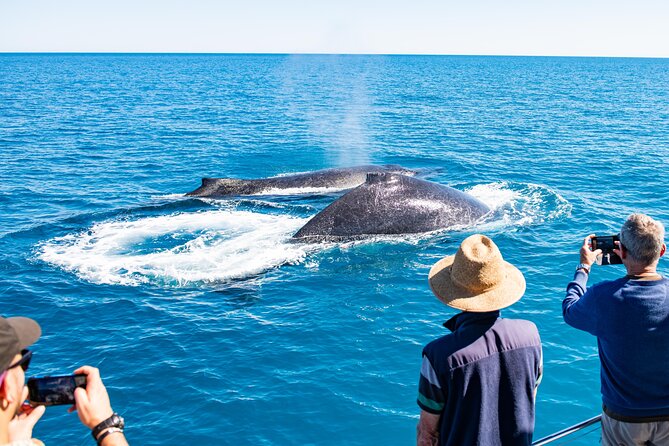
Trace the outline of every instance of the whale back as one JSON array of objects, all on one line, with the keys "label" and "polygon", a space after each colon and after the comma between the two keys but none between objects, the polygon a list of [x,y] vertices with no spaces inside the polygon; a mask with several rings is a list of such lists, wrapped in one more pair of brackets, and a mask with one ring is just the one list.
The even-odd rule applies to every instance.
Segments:
[{"label": "whale back", "polygon": [[317,214],[295,234],[294,238],[306,241],[318,241],[326,239],[353,239],[371,235],[388,234],[423,233],[456,226],[470,225],[479,220],[491,210],[486,205],[474,197],[453,188],[428,181],[391,173],[369,173],[364,183],[341,197]]},{"label": "whale back", "polygon": [[253,181],[230,178],[202,178],[201,185],[200,187],[186,194],[186,196],[208,197],[251,194],[256,192],[257,188]]},{"label": "whale back", "polygon": [[393,173],[407,175],[414,175],[418,172],[396,165],[386,165],[380,166],[368,165],[343,168],[333,168],[301,173],[266,178],[252,179],[217,178],[203,178],[201,186],[197,189],[186,194],[186,196],[211,197],[239,196],[256,194],[269,193],[284,189],[304,189],[309,190],[317,188],[350,189],[364,183],[368,173]]}]

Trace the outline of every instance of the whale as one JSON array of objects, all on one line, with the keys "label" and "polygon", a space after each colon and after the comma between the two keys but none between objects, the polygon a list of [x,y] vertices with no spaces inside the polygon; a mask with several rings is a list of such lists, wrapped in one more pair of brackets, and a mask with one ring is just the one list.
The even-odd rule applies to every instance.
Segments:
[{"label": "whale", "polygon": [[343,195],[314,216],[292,236],[292,241],[307,242],[354,240],[376,235],[416,234],[430,232],[442,229],[472,225],[483,219],[490,211],[487,205],[469,194],[450,187],[425,180],[393,173],[369,173],[364,183]]},{"label": "whale", "polygon": [[[194,197],[217,197],[274,194],[278,192],[288,190],[293,194],[306,193],[313,193],[313,189],[336,189],[341,190],[350,189],[365,183],[368,174],[383,173],[390,173],[411,176],[418,174],[415,170],[407,169],[398,165],[365,165],[356,167],[340,168],[333,168],[282,176],[256,179],[212,178],[202,178],[201,186],[184,195]],[[306,190],[302,193],[300,189]]]}]

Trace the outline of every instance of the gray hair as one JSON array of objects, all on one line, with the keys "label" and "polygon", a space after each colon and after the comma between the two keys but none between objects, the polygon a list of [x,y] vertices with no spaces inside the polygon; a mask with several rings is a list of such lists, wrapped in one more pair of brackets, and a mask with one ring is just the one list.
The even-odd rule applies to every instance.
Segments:
[{"label": "gray hair", "polygon": [[630,215],[623,225],[620,232],[620,242],[625,248],[628,254],[635,260],[643,263],[649,265],[655,262],[659,259],[662,246],[664,242],[665,229],[662,223],[653,219],[647,215],[638,213]]}]

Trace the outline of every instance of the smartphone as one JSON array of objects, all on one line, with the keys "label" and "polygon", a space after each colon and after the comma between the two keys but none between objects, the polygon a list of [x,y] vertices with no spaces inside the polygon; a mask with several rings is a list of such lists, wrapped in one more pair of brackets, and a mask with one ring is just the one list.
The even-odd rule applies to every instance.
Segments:
[{"label": "smartphone", "polygon": [[69,405],[74,404],[74,389],[78,387],[86,388],[86,375],[82,374],[77,375],[36,377],[28,378],[27,385],[29,392],[29,400],[31,404],[44,405]]},{"label": "smartphone", "polygon": [[592,250],[602,249],[602,254],[597,257],[597,264],[601,265],[622,264],[622,260],[618,255],[613,252],[613,249],[617,249],[620,247],[614,243],[619,240],[619,235],[613,235],[611,236],[596,236],[592,238]]}]

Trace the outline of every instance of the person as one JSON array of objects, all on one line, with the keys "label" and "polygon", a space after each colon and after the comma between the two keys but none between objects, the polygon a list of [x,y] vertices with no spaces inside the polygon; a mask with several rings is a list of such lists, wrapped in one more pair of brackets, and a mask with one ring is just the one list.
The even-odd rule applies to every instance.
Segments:
[{"label": "person", "polygon": [[453,332],[433,341],[424,347],[419,383],[418,404],[421,410],[417,431],[417,445],[531,445],[534,426],[536,390],[542,376],[542,354],[540,337],[536,327],[531,321],[500,318],[500,309],[510,306],[522,297],[526,286],[523,274],[515,267],[504,260],[497,246],[488,237],[477,234],[466,238],[461,244],[456,254],[442,258],[429,271],[429,284],[436,297],[448,306],[461,311],[443,325]]},{"label": "person", "polygon": [[[0,317],[0,445],[23,446],[43,445],[42,441],[32,438],[32,429],[45,411],[45,407],[40,405],[33,408],[24,404],[28,396],[28,390],[25,384],[25,373],[28,369],[32,354],[27,348],[38,340],[41,334],[41,328],[34,320],[23,317],[14,317],[4,318]],[[75,404],[69,411],[76,410],[82,423],[92,430],[93,436],[100,446],[128,446],[123,433],[124,420],[112,411],[108,394],[97,369],[89,366],[84,366],[74,371],[75,374],[85,374],[87,382],[85,388],[77,388],[74,393]]]},{"label": "person", "polygon": [[658,259],[665,253],[664,228],[661,223],[644,214],[632,214],[622,225],[615,253],[621,258],[627,274],[615,280],[605,281],[586,287],[592,267],[601,250],[591,250],[592,235],[586,236],[580,249],[580,261],[562,304],[564,321],[571,326],[597,336],[600,363],[601,392],[603,403],[602,428],[602,445],[664,445],[669,444],[669,336],[669,281],[657,272]]}]

